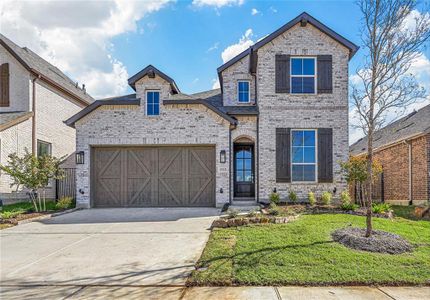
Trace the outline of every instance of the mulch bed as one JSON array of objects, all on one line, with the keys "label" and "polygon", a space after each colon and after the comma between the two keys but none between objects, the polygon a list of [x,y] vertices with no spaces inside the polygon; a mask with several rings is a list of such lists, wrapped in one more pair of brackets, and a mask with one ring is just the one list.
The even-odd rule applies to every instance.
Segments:
[{"label": "mulch bed", "polygon": [[18,225],[19,222],[25,220],[43,216],[52,214],[52,212],[28,212],[30,213],[26,213],[20,214],[12,218],[6,219],[1,219],[0,222],[5,224],[9,224]]},{"label": "mulch bed", "polygon": [[229,218],[222,218],[215,220],[212,224],[212,228],[223,228],[243,226],[251,224],[278,224],[287,223],[296,219],[297,219],[297,216],[274,216],[260,215],[262,216],[248,217],[239,217],[233,218],[227,219]]},{"label": "mulch bed", "polygon": [[366,228],[348,227],[346,228],[338,229],[332,233],[333,240],[342,244],[347,247],[357,250],[382,253],[395,254],[399,254],[407,252],[412,252],[412,245],[407,241],[398,235],[380,230],[373,230],[371,237],[365,237]]}]

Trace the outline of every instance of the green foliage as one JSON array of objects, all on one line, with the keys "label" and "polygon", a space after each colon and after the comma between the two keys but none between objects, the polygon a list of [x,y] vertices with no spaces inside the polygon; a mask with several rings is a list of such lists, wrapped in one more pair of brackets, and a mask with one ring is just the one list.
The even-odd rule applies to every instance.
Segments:
[{"label": "green foliage", "polygon": [[382,213],[388,212],[391,208],[391,205],[386,203],[373,203],[372,206],[372,212],[377,214]]},{"label": "green foliage", "polygon": [[228,218],[232,219],[237,217],[239,213],[236,209],[228,209],[227,213],[228,217]]},{"label": "green foliage", "polygon": [[359,205],[352,203],[342,203],[341,205],[341,209],[347,211],[354,211],[359,208]]},{"label": "green foliage", "polygon": [[341,194],[340,199],[341,197],[341,209],[347,211],[354,211],[359,207],[357,204],[351,203],[351,199],[349,195],[348,191],[343,191]]},{"label": "green foliage", "polygon": [[322,194],[321,199],[323,204],[326,205],[330,205],[331,203],[332,198],[332,194],[330,192],[326,191],[325,190]]},{"label": "green foliage", "polygon": [[257,215],[258,211],[257,209],[252,209],[254,210],[249,211],[247,215],[247,217],[255,217]]},{"label": "green foliage", "polygon": [[289,198],[292,202],[296,202],[297,200],[297,194],[293,191],[291,190],[289,193]]},{"label": "green foliage", "polygon": [[[350,157],[347,162],[341,162],[340,165],[343,173],[348,183],[352,183],[356,182],[363,183],[368,179],[367,166],[367,156],[360,156],[358,157]],[[372,169],[374,177],[382,172],[382,165],[375,159],[373,159]]]},{"label": "green foliage", "polygon": [[72,207],[73,205],[73,198],[71,197],[64,197],[60,199],[59,199],[57,203],[56,204],[56,209],[67,209]]},{"label": "green foliage", "polygon": [[274,203],[271,203],[269,207],[269,211],[268,209],[269,214],[275,216],[280,214],[281,212],[280,208]]},{"label": "green foliage", "polygon": [[20,157],[15,153],[9,155],[8,160],[6,165],[0,165],[0,169],[11,177],[12,179],[11,187],[16,187],[17,191],[21,186],[31,191],[30,196],[36,211],[46,210],[45,188],[49,183],[50,180],[56,179],[60,179],[64,177],[64,171],[59,167],[65,157],[59,158],[51,156],[42,156],[38,157],[31,154],[26,148],[24,156]]},{"label": "green foliage", "polygon": [[269,199],[271,203],[279,204],[280,202],[280,197],[279,193],[272,192],[269,196]]},{"label": "green foliage", "polygon": [[314,193],[313,192],[309,192],[308,195],[308,199],[311,206],[314,206],[316,203],[316,198]]}]

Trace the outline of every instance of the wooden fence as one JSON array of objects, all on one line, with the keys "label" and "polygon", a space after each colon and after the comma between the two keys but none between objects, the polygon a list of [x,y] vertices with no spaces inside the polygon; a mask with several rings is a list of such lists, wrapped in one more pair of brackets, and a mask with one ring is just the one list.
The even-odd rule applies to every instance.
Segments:
[{"label": "wooden fence", "polygon": [[64,178],[56,181],[56,199],[59,199],[63,197],[72,197],[74,200],[76,197],[76,172],[75,168],[64,168],[65,176]]}]

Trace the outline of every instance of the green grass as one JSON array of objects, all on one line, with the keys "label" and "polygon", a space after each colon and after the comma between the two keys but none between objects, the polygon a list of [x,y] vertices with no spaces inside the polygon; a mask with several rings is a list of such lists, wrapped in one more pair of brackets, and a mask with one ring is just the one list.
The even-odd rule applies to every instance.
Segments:
[{"label": "green grass", "polygon": [[[0,216],[5,219],[13,218],[14,217],[20,214],[23,214],[29,212],[33,212],[35,211],[34,206],[32,203],[28,202],[19,202],[21,203],[16,203],[12,204],[4,205],[1,212],[0,211]],[[46,208],[48,211],[51,210],[57,210],[55,201],[47,201],[46,204]]]},{"label": "green grass", "polygon": [[324,214],[322,215],[303,215],[296,221],[286,224],[257,225],[222,229],[214,229],[198,265],[204,267],[193,272],[189,281],[190,284],[203,285],[227,285],[231,284],[248,285],[275,285],[298,284],[304,285],[349,284],[430,284],[430,221],[412,221],[401,218],[393,220],[374,218],[374,228],[396,233],[410,241],[415,247],[414,252],[396,255],[373,253],[353,250],[332,241],[330,234],[333,230],[350,225],[364,227],[365,217],[342,214]]}]

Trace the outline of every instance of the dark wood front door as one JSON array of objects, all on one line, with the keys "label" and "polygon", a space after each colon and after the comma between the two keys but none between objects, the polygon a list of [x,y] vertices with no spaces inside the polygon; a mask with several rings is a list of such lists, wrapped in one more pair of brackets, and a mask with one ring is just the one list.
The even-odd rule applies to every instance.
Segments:
[{"label": "dark wood front door", "polygon": [[215,206],[215,147],[198,146],[184,147],[167,147],[110,147],[94,148],[93,154],[92,183],[94,207],[143,207],[158,206],[162,207],[181,206]]},{"label": "dark wood front door", "polygon": [[254,174],[254,145],[235,145],[234,148],[234,197],[254,197],[255,193]]}]

